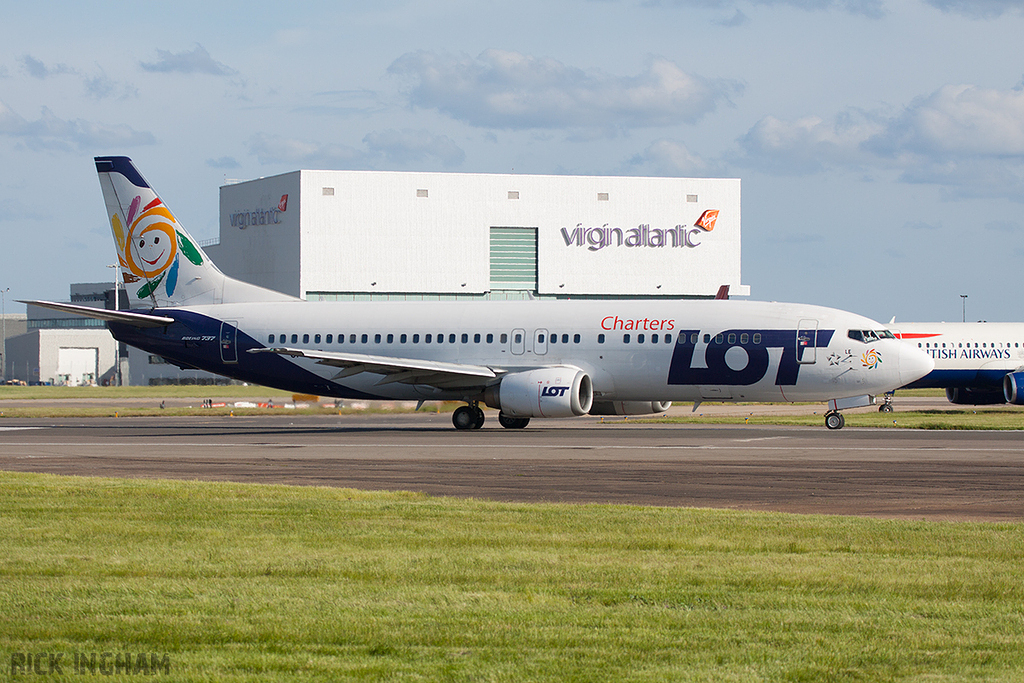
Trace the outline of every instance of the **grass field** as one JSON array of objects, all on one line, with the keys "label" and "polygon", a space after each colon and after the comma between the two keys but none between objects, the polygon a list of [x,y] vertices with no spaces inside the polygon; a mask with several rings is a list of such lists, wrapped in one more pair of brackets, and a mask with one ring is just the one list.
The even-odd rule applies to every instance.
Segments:
[{"label": "grass field", "polygon": [[170,662],[170,680],[725,681],[1024,681],[1024,525],[914,522],[720,511],[613,506],[521,505],[332,489],[189,482],[133,481],[0,473],[0,650],[9,658],[18,653],[65,653],[65,674],[72,653],[158,653]]}]

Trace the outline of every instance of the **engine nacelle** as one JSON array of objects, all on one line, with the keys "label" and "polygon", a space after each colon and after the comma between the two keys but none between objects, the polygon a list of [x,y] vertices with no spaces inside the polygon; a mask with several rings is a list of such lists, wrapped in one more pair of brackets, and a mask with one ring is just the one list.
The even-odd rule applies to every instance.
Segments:
[{"label": "engine nacelle", "polygon": [[945,390],[947,400],[951,403],[961,405],[983,405],[1002,404],[1006,402],[1003,392],[998,390],[975,390],[962,387],[947,387]]},{"label": "engine nacelle", "polygon": [[504,414],[511,417],[541,417],[548,418],[581,416],[587,414],[593,403],[592,379],[579,367],[563,365],[510,373],[504,376],[498,385],[485,390],[483,399],[487,406],[498,409]]},{"label": "engine nacelle", "polygon": [[663,413],[671,407],[671,401],[655,401],[651,402],[639,401],[595,401],[588,414],[595,415],[634,415]]},{"label": "engine nacelle", "polygon": [[1007,403],[1019,405],[1024,405],[1024,372],[1014,372],[1006,375],[1003,380],[1003,397]]}]

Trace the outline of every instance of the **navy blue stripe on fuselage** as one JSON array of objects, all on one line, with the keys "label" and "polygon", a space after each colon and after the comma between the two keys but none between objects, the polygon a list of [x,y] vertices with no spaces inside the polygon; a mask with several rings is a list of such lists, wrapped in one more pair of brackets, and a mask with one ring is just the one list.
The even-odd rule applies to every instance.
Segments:
[{"label": "navy blue stripe on fuselage", "polygon": [[[319,376],[301,367],[287,358],[269,353],[254,354],[246,353],[251,348],[265,348],[262,344],[240,330],[236,333],[230,357],[237,358],[237,363],[226,363],[222,360],[221,337],[222,321],[190,311],[161,309],[160,314],[174,318],[176,322],[166,327],[143,329],[119,323],[107,323],[108,328],[117,340],[162,357],[172,362],[255,384],[278,388],[292,392],[341,398],[373,399],[382,397],[354,390]],[[132,312],[147,313],[151,311],[140,310]]]}]

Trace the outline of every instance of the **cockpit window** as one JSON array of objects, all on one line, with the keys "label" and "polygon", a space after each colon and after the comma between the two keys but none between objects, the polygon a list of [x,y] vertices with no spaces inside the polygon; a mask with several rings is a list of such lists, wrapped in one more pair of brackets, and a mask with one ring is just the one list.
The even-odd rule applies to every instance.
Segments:
[{"label": "cockpit window", "polygon": [[895,336],[890,330],[848,330],[848,338],[865,343],[870,343],[878,341],[882,339],[895,339]]}]

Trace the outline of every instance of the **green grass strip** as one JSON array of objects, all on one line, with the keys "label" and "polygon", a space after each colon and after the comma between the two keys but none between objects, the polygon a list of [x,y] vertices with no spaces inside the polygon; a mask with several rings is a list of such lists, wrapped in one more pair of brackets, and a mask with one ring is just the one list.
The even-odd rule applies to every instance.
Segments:
[{"label": "green grass strip", "polygon": [[359,680],[550,681],[1024,681],[1024,525],[890,521],[853,518],[618,506],[509,504],[324,488],[78,478],[0,472],[0,651],[5,675],[15,653],[167,653],[171,673],[150,678],[196,681]]}]

